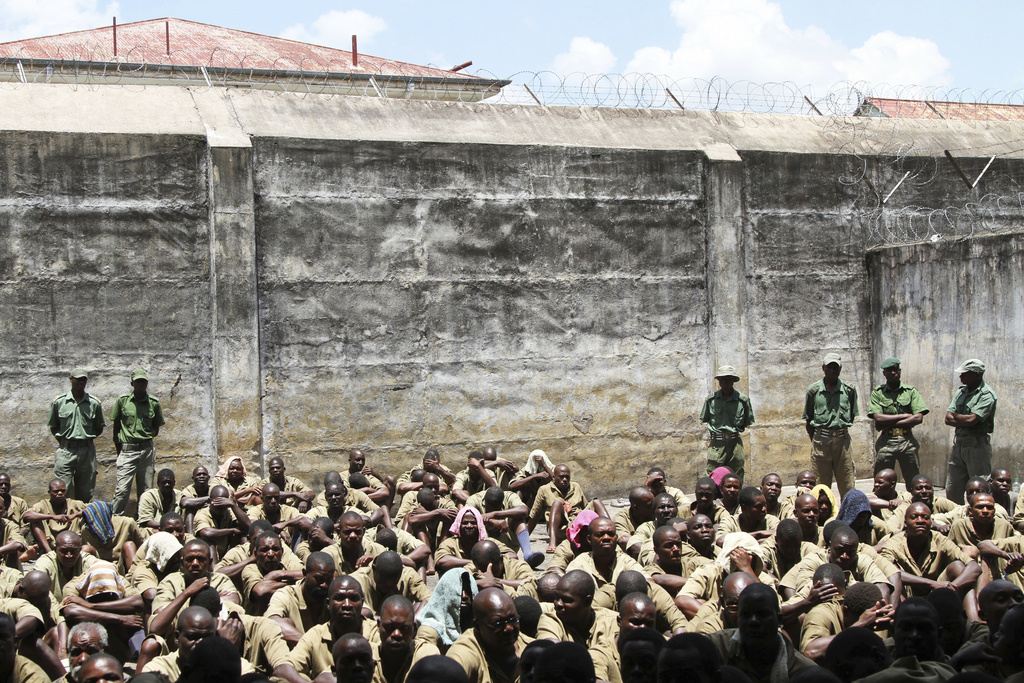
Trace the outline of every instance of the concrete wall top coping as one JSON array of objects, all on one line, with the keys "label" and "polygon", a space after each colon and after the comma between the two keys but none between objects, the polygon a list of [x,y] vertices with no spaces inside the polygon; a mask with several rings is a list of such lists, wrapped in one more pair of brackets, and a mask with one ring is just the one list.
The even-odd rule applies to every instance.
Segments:
[{"label": "concrete wall top coping", "polygon": [[251,137],[559,146],[702,151],[714,160],[735,160],[732,154],[757,151],[805,154],[873,154],[911,151],[911,155],[930,156],[948,149],[956,156],[1024,158],[1018,143],[1024,124],[1011,122],[860,119],[720,112],[476,104],[434,101],[430,102],[214,88],[97,86],[30,84],[3,91],[0,130],[87,133],[181,134],[206,136],[212,146],[249,146]]}]

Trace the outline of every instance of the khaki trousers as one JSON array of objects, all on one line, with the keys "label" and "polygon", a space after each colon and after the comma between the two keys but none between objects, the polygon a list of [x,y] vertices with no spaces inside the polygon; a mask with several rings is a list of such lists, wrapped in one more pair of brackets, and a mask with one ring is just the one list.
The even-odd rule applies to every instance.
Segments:
[{"label": "khaki trousers", "polygon": [[[840,502],[847,492],[855,486],[855,474],[849,433],[846,429],[838,436],[821,436],[817,430],[812,440],[811,467],[816,476],[817,483],[831,487],[834,477],[839,489],[839,496]],[[833,514],[838,514],[838,509]]]}]

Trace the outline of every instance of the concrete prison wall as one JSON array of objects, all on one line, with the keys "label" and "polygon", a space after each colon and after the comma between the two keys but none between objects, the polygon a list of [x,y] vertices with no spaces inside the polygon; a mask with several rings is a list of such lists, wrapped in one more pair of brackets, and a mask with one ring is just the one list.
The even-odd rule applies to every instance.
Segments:
[{"label": "concrete prison wall", "polygon": [[[922,245],[865,253],[879,221],[874,185],[892,187],[901,175],[868,140],[850,153],[821,122],[809,118],[692,112],[597,110],[407,102],[175,87],[79,89],[34,85],[0,92],[0,259],[4,266],[0,315],[0,456],[21,495],[42,496],[52,468],[53,442],[45,426],[49,401],[67,389],[67,370],[80,365],[91,369],[89,389],[109,411],[135,365],[145,366],[168,421],[158,440],[158,467],[172,466],[184,486],[193,464],[240,454],[257,472],[270,454],[286,456],[290,474],[317,485],[324,469],[342,468],[348,448],[362,446],[373,464],[397,475],[435,445],[456,469],[469,450],[489,443],[517,462],[538,446],[563,463],[596,495],[620,494],[657,461],[686,489],[704,465],[699,410],[718,364],[736,365],[759,418],[749,437],[748,473],[780,472],[787,481],[809,461],[801,414],[805,386],[820,377],[821,355],[834,349],[846,358],[843,376],[860,389],[862,414],[882,356],[902,355],[909,380],[925,387],[936,414],[926,421],[926,471],[940,474],[946,435],[938,413],[955,388],[950,370],[960,356],[977,355],[1008,364],[1016,344],[1004,333],[968,353],[953,318],[987,298],[965,296],[912,326],[916,303],[892,306],[900,285],[931,276],[935,287],[954,285],[943,269],[975,247]],[[996,149],[1011,125],[915,122],[903,130],[941,145],[950,138]],[[1016,333],[1019,340],[1020,242],[1001,242],[1006,264],[970,281],[975,288],[1016,293]],[[951,171],[938,168],[926,190],[933,202],[959,202],[965,188]],[[869,474],[872,435],[864,418],[854,428],[859,475]],[[99,439],[101,496],[111,496],[113,452],[109,432]],[[995,178],[1019,172],[1020,160],[1007,158]],[[1000,416],[1011,414],[1012,391],[1003,390]]]}]

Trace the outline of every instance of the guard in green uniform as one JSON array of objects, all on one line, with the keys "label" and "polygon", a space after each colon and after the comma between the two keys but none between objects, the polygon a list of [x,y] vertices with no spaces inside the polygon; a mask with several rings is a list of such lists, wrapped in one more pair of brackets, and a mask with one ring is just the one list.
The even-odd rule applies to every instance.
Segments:
[{"label": "guard in green uniform", "polygon": [[707,451],[707,470],[709,474],[719,467],[727,467],[742,480],[744,472],[745,453],[741,437],[742,432],[755,421],[750,401],[747,396],[734,389],[734,384],[740,380],[733,366],[721,366],[715,376],[721,388],[705,400],[699,419],[708,426],[710,442]]},{"label": "guard in green uniform", "polygon": [[75,499],[84,502],[91,501],[96,479],[96,462],[94,438],[100,436],[105,426],[100,402],[85,391],[88,375],[84,369],[75,368],[70,375],[71,390],[51,403],[48,425],[52,435],[57,439],[59,445],[55,455],[54,476],[62,480]]},{"label": "guard in green uniform", "polygon": [[899,358],[891,357],[884,360],[881,366],[886,382],[874,388],[870,396],[868,417],[872,419],[879,434],[876,444],[876,459],[874,465],[874,475],[885,469],[894,469],[898,460],[905,484],[909,491],[911,479],[919,473],[919,444],[912,432],[912,428],[922,423],[924,415],[929,411],[920,394],[914,387],[901,382],[901,364]]},{"label": "guard in green uniform", "polygon": [[131,372],[132,392],[121,396],[116,402],[111,415],[114,426],[114,442],[118,454],[116,464],[117,478],[112,512],[117,515],[124,515],[131,495],[132,481],[136,482],[137,496],[152,488],[155,468],[155,451],[153,441],[164,421],[159,401],[148,394],[148,376],[144,369],[136,369]]},{"label": "guard in green uniform", "polygon": [[945,425],[955,427],[955,441],[948,464],[946,484],[946,498],[958,504],[963,504],[966,485],[969,478],[990,472],[992,452],[990,437],[993,431],[997,402],[997,396],[984,381],[985,364],[979,359],[969,359],[954,371],[959,374],[962,385],[955,394],[945,417]]},{"label": "guard in green uniform", "polygon": [[841,498],[856,485],[849,427],[858,415],[857,392],[855,388],[839,379],[842,367],[842,357],[836,353],[827,353],[822,362],[823,378],[808,387],[802,419],[812,443],[811,466],[819,485],[831,487],[834,476],[838,486]]}]

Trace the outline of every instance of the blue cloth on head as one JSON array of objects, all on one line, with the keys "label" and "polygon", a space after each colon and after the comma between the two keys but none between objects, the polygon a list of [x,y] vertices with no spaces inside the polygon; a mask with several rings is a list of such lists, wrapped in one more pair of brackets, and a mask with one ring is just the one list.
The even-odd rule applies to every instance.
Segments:
[{"label": "blue cloth on head", "polygon": [[90,529],[101,541],[105,546],[113,540],[115,533],[112,523],[112,506],[111,502],[95,501],[88,504],[85,508],[83,513],[86,523]]},{"label": "blue cloth on head", "polygon": [[[859,515],[865,512],[872,513],[871,508],[866,494],[856,489],[851,489],[847,493],[842,502],[837,518],[849,525],[852,525]],[[869,516],[869,526],[873,526],[873,522]]]},{"label": "blue cloth on head", "polygon": [[471,596],[475,597],[479,590],[471,574],[464,567],[447,571],[438,582],[427,604],[417,617],[417,621],[438,631],[440,640],[449,647],[463,632],[460,621],[463,586],[462,577],[468,575]]}]

